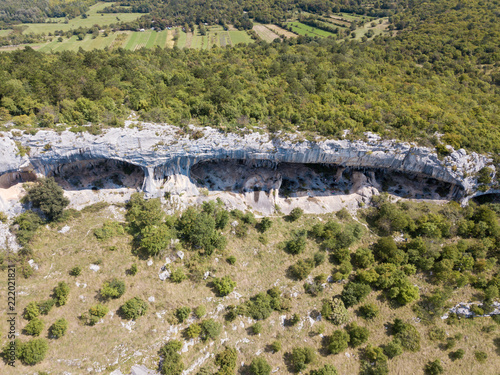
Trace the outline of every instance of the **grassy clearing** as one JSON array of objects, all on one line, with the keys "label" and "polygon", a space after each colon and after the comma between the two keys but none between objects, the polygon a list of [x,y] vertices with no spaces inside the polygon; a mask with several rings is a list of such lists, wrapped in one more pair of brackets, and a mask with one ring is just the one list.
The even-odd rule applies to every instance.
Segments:
[{"label": "grassy clearing", "polygon": [[291,23],[287,23],[292,27],[293,32],[294,32],[300,35],[307,36],[312,36],[325,37],[334,36],[335,34],[320,29],[315,27],[309,26],[299,22],[289,22]]},{"label": "grassy clearing", "polygon": [[11,29],[7,29],[5,30],[0,30],[0,37],[4,37],[10,34],[12,31]]},{"label": "grassy clearing", "polygon": [[268,42],[271,42],[276,39],[280,36],[278,35],[263,25],[259,24],[254,24],[253,29],[259,36],[262,39]]},{"label": "grassy clearing", "polygon": [[56,18],[48,19],[46,23],[40,23],[24,24],[28,27],[22,33],[33,33],[37,34],[44,33],[52,33],[57,30],[61,30],[65,31],[81,27],[92,27],[95,23],[102,27],[113,23],[117,23],[121,21],[128,22],[136,19],[143,15],[139,13],[127,13],[105,14],[100,14],[96,12],[108,6],[112,3],[105,3],[101,2],[91,7],[87,13],[88,17],[84,19],[80,17],[72,19],[65,23],[64,18]]},{"label": "grassy clearing", "polygon": [[178,38],[175,44],[176,46],[180,48],[184,48],[186,45],[187,34],[183,31],[180,29],[178,29]]},{"label": "grassy clearing", "polygon": [[248,34],[244,31],[228,31],[229,36],[233,45],[240,43],[252,43],[253,41]]},{"label": "grassy clearing", "polygon": [[[381,35],[379,34],[389,33],[388,26],[389,26],[389,22],[387,18],[380,18],[382,19],[377,19],[370,22],[365,23],[362,27],[355,30],[356,35],[355,39],[359,40],[370,30],[374,31],[374,36]],[[371,24],[373,22],[376,24],[375,27],[372,27]],[[379,22],[382,21],[381,23]]]},{"label": "grassy clearing", "polygon": [[289,38],[297,37],[297,34],[294,33],[280,27],[276,25],[272,24],[266,24],[265,26],[272,31],[278,35],[281,36],[283,35],[284,37]]}]

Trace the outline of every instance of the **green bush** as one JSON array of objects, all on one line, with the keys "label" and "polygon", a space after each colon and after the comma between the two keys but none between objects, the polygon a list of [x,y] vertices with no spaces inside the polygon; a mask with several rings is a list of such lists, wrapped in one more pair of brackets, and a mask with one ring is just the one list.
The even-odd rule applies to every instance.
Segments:
[{"label": "green bush", "polygon": [[334,354],[338,354],[341,352],[345,351],[348,347],[350,339],[349,335],[346,331],[342,330],[337,330],[332,333],[332,334],[329,339],[328,348],[329,353]]},{"label": "green bush", "polygon": [[294,326],[300,322],[300,315],[296,313],[294,314],[293,314],[290,320],[290,325],[293,326]]},{"label": "green bush", "polygon": [[211,319],[204,320],[201,324],[202,329],[202,333],[201,336],[203,340],[214,339],[215,339],[220,335],[222,327],[220,323],[216,322],[214,319],[210,318]]},{"label": "green bush", "polygon": [[291,360],[293,367],[296,372],[301,372],[306,368],[308,364],[312,363],[316,359],[316,354],[314,349],[310,347],[299,347],[293,349],[291,355]]},{"label": "green bush", "polygon": [[341,294],[341,298],[347,308],[355,305],[359,303],[366,298],[366,297],[371,291],[371,287],[368,285],[362,283],[350,282],[345,285]]},{"label": "green bush", "polygon": [[323,367],[316,370],[314,370],[310,371],[309,375],[338,375],[338,372],[336,368],[332,365],[324,365]]},{"label": "green bush", "polygon": [[130,229],[133,234],[139,234],[146,226],[157,226],[161,224],[165,218],[165,214],[161,206],[161,203],[159,199],[145,199],[143,193],[133,193],[126,207],[127,208],[126,219],[129,224]]},{"label": "green bush", "polygon": [[50,178],[39,179],[35,186],[34,186],[27,191],[26,200],[32,203],[34,207],[39,208],[47,217],[51,221],[59,219],[62,215],[65,208],[69,203],[69,201],[64,195],[63,189],[55,182],[54,178],[50,177]]},{"label": "green bush", "polygon": [[138,270],[138,266],[136,264],[132,264],[132,265],[128,271],[129,274],[133,276],[137,274]]},{"label": "green bush", "polygon": [[326,258],[326,253],[322,251],[319,251],[315,253],[313,257],[315,267],[317,267],[322,264],[323,264]]},{"label": "green bush", "polygon": [[51,298],[49,299],[38,303],[38,307],[41,315],[48,315],[48,314],[55,304],[57,302],[53,299]]},{"label": "green bush", "polygon": [[261,333],[263,328],[261,323],[259,322],[258,322],[251,326],[251,330],[254,335],[257,335]]},{"label": "green bush", "polygon": [[234,374],[237,364],[237,352],[235,348],[226,347],[223,351],[217,354],[215,360],[215,364],[220,367],[220,368],[217,374],[222,375],[227,375]]},{"label": "green bush", "polygon": [[463,349],[459,349],[455,351],[450,353],[450,357],[452,360],[456,360],[461,359],[464,357],[465,351]]},{"label": "green bush", "polygon": [[197,318],[201,318],[206,314],[206,310],[205,306],[201,305],[194,310],[194,314],[195,314]]},{"label": "green bush", "polygon": [[369,332],[367,328],[359,326],[355,323],[351,323],[350,325],[346,327],[346,331],[348,332],[350,338],[349,343],[350,346],[354,348],[359,346],[366,342],[367,341],[369,336]]},{"label": "green bush", "polygon": [[258,228],[259,232],[264,233],[271,228],[272,224],[272,222],[268,217],[263,217],[258,225]]},{"label": "green bush", "polygon": [[78,266],[76,266],[72,268],[69,273],[71,276],[75,276],[75,277],[80,275],[82,270],[82,268]]},{"label": "green bush", "polygon": [[140,234],[137,238],[140,238],[139,243],[139,247],[143,252],[149,256],[154,256],[158,255],[161,251],[165,250],[169,246],[170,242],[174,237],[171,229],[167,225],[162,223],[158,225],[149,225],[141,229]]},{"label": "green bush", "polygon": [[163,359],[161,370],[162,375],[181,375],[184,369],[184,365],[182,361],[181,356],[178,352],[182,349],[182,343],[177,340],[171,340],[164,345],[160,350],[160,355]]},{"label": "green bush", "polygon": [[275,353],[280,351],[282,346],[280,341],[275,341],[270,344],[270,346],[271,350]]},{"label": "green bush", "polygon": [[297,208],[292,209],[290,213],[287,216],[288,220],[292,221],[292,222],[297,220],[302,216],[304,212],[303,209],[297,207]]},{"label": "green bush", "polygon": [[397,245],[392,237],[388,236],[379,238],[377,242],[374,244],[373,251],[376,258],[378,260],[381,262],[392,263],[398,265],[402,264],[407,262],[407,255],[402,250],[398,249]]},{"label": "green bush", "polygon": [[213,283],[215,289],[217,294],[222,297],[227,295],[231,293],[236,285],[236,281],[235,283],[229,276],[225,276],[221,278],[214,278]]},{"label": "green bush", "polygon": [[63,281],[62,281],[58,283],[57,287],[54,288],[54,297],[57,306],[62,306],[66,304],[69,296],[70,289],[67,283]]},{"label": "green bush", "polygon": [[334,298],[331,300],[324,300],[321,312],[323,317],[331,322],[336,325],[340,325],[346,323],[349,319],[348,312],[342,300],[338,298]]},{"label": "green bush", "polygon": [[388,358],[383,352],[382,348],[373,346],[369,344],[365,349],[363,355],[363,359],[361,363],[361,374],[367,374],[385,375],[389,373],[387,364]]},{"label": "green bush", "polygon": [[19,349],[19,358],[25,365],[29,365],[31,366],[41,362],[44,359],[48,349],[48,344],[46,340],[42,338],[35,338],[21,345]]},{"label": "green bush", "polygon": [[476,360],[480,363],[485,363],[487,359],[487,353],[486,353],[482,351],[474,351],[474,356]]},{"label": "green bush", "polygon": [[354,254],[353,255],[353,263],[359,268],[366,268],[370,267],[374,264],[375,260],[373,253],[370,249],[366,248],[358,248]]},{"label": "green bush", "polygon": [[199,337],[202,331],[202,327],[198,324],[196,323],[194,323],[187,327],[185,331],[186,336],[190,338],[194,338]]},{"label": "green bush", "polygon": [[109,310],[107,306],[101,304],[97,304],[92,306],[87,313],[82,314],[82,319],[85,323],[85,324],[93,326],[94,325],[109,312]]},{"label": "green bush", "polygon": [[16,217],[13,223],[15,225],[17,225],[17,230],[16,227],[12,227],[18,241],[21,246],[27,246],[34,236],[36,231],[40,226],[44,222],[34,211],[28,210]]},{"label": "green bush", "polygon": [[388,344],[384,346],[383,350],[385,355],[389,358],[391,359],[403,353],[403,348],[400,341],[397,339],[393,339],[393,340],[388,343]]},{"label": "green bush", "polygon": [[39,307],[37,303],[35,302],[30,302],[26,307],[23,314],[24,318],[28,320],[31,320],[39,316],[40,314]]},{"label": "green bush", "polygon": [[122,296],[125,292],[125,283],[121,280],[119,280],[115,278],[112,278],[114,279],[104,282],[104,283],[100,291],[100,294],[102,298],[107,299],[116,299]]},{"label": "green bush", "polygon": [[404,349],[408,351],[414,352],[418,352],[420,349],[420,335],[416,328],[412,324],[402,322],[400,319],[395,319],[393,327],[393,331],[395,334],[395,338],[399,339]]},{"label": "green bush", "polygon": [[437,359],[433,361],[429,361],[426,365],[424,369],[426,374],[431,375],[438,375],[443,373],[445,371],[444,370],[439,359]]},{"label": "green bush", "polygon": [[66,332],[68,327],[68,322],[63,318],[57,320],[49,327],[49,332],[52,337],[59,338],[63,336]]},{"label": "green bush", "polygon": [[294,265],[290,266],[289,271],[290,275],[295,279],[299,280],[303,280],[307,278],[314,267],[314,261],[311,259],[300,259]]},{"label": "green bush", "polygon": [[120,235],[125,233],[123,226],[118,222],[108,220],[104,223],[103,223],[102,227],[94,229],[94,235],[98,241],[105,241],[116,236]]},{"label": "green bush", "polygon": [[446,333],[444,329],[442,328],[436,327],[434,327],[430,329],[428,333],[429,339],[432,341],[441,341],[445,340],[446,336]]},{"label": "green bush", "polygon": [[379,314],[380,311],[377,305],[373,303],[369,303],[361,306],[360,305],[359,312],[362,318],[367,319],[372,319],[376,318]]},{"label": "green bush", "polygon": [[184,272],[182,268],[178,267],[180,268],[177,268],[171,273],[170,280],[171,281],[175,283],[180,283],[185,280],[187,279],[187,277]]},{"label": "green bush", "polygon": [[187,307],[181,307],[177,309],[176,308],[175,315],[179,323],[183,323],[189,316],[191,312],[191,308]]},{"label": "green bush", "polygon": [[147,306],[146,302],[141,299],[137,297],[134,297],[126,302],[121,306],[120,311],[124,318],[129,319],[135,319],[146,314],[147,310]]},{"label": "green bush", "polygon": [[43,331],[44,325],[43,321],[41,320],[37,317],[35,317],[29,321],[24,330],[26,334],[34,336],[39,336],[42,331]]},{"label": "green bush", "polygon": [[234,265],[236,262],[236,257],[234,256],[229,256],[226,260],[230,265]]},{"label": "green bush", "polygon": [[268,363],[264,358],[257,358],[253,359],[250,365],[250,373],[253,375],[269,375],[271,372],[271,367]]},{"label": "green bush", "polygon": [[293,255],[297,255],[301,253],[305,250],[307,242],[306,240],[306,236],[301,234],[297,235],[295,235],[294,238],[286,242],[285,249],[286,252]]}]

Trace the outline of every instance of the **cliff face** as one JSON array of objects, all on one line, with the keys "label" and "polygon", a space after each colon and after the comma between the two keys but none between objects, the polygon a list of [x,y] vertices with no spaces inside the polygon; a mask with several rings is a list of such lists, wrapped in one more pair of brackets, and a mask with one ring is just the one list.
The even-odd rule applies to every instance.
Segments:
[{"label": "cliff face", "polygon": [[[66,164],[84,161],[119,161],[140,167],[144,173],[143,191],[151,195],[159,195],[159,189],[164,181],[170,177],[185,181],[185,176],[189,177],[191,167],[200,161],[217,160],[266,160],[272,164],[283,163],[325,163],[348,167],[394,171],[434,179],[454,185],[460,191],[454,195],[464,199],[477,191],[475,174],[490,161],[487,157],[462,150],[455,151],[449,156],[440,161],[433,150],[406,143],[399,143],[392,141],[379,141],[376,136],[369,135],[368,141],[329,140],[316,142],[302,141],[289,135],[271,140],[268,134],[251,133],[246,135],[224,134],[210,128],[198,129],[196,140],[187,135],[179,128],[162,125],[146,124],[131,128],[129,122],[125,128],[110,129],[99,135],[83,133],[39,131],[34,135],[5,132],[0,135],[0,183],[16,179],[20,171],[46,175],[60,171]],[[29,151],[21,157],[22,149]]]}]

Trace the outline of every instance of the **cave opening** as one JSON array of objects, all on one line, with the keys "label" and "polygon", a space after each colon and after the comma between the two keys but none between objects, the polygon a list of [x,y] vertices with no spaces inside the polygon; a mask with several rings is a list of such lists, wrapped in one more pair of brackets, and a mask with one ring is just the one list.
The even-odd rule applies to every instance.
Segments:
[{"label": "cave opening", "polygon": [[137,189],[142,186],[144,178],[144,173],[141,167],[122,161],[109,159],[93,159],[73,162],[59,165],[56,169],[49,173],[48,177],[54,177],[56,181],[60,185],[66,190],[81,190],[88,189],[97,190],[104,189],[129,188]]},{"label": "cave opening", "polygon": [[16,172],[6,173],[0,176],[0,189],[8,189],[17,184],[20,183],[35,181],[38,179],[35,173],[28,171],[24,172]]},{"label": "cave opening", "polygon": [[237,160],[214,160],[198,162],[190,169],[190,178],[199,187],[214,191],[224,191],[240,193],[265,191],[264,192],[278,191],[280,198],[288,198],[308,196],[313,197],[340,195],[354,193],[363,187],[370,186],[400,197],[418,199],[433,199],[437,200],[457,198],[457,190],[455,185],[417,174],[407,173],[385,169],[345,167],[333,164],[277,163],[266,160]]}]

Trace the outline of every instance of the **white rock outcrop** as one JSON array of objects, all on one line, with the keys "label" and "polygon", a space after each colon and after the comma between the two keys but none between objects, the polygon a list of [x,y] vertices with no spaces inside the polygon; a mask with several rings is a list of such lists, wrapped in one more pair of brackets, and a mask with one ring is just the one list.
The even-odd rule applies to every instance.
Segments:
[{"label": "white rock outcrop", "polygon": [[[100,135],[67,131],[60,132],[41,130],[34,135],[13,131],[0,133],[0,185],[19,178],[21,173],[33,173],[44,176],[60,169],[62,165],[81,161],[104,160],[130,163],[143,169],[144,175],[142,190],[154,197],[163,195],[159,189],[196,190],[196,186],[190,182],[189,175],[190,168],[199,161],[218,160],[261,160],[270,163],[330,163],[345,167],[385,169],[424,176],[452,184],[459,190],[454,196],[464,198],[477,192],[476,172],[488,164],[491,160],[485,156],[463,150],[453,151],[450,156],[440,160],[433,149],[392,141],[382,141],[368,133],[367,141],[331,140],[313,141],[301,140],[298,135],[285,135],[274,138],[268,134],[253,132],[243,135],[231,133],[227,134],[208,127],[200,129],[205,136],[194,139],[177,127],[157,124],[138,124],[127,120],[126,127],[107,129]],[[22,157],[19,147],[30,150]]]}]

